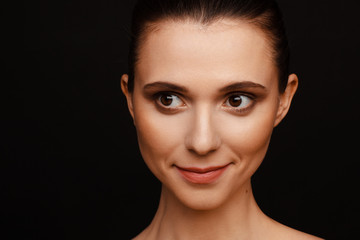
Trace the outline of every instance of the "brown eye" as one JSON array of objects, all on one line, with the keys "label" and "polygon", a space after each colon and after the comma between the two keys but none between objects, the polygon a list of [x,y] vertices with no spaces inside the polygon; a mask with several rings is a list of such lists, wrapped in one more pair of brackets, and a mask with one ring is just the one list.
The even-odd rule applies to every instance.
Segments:
[{"label": "brown eye", "polygon": [[228,98],[225,103],[225,105],[232,108],[236,108],[238,110],[245,109],[252,105],[253,101],[253,99],[252,98],[242,94],[235,94],[228,97]]},{"label": "brown eye", "polygon": [[234,96],[229,97],[228,103],[229,101],[230,106],[235,107],[239,107],[241,105],[242,101],[242,100],[241,96],[234,95]]},{"label": "brown eye", "polygon": [[170,106],[173,101],[173,99],[172,95],[164,95],[160,96],[160,102],[165,106]]},{"label": "brown eye", "polygon": [[159,103],[163,106],[170,108],[174,108],[182,106],[184,104],[182,100],[177,96],[173,94],[161,94],[158,98]]}]

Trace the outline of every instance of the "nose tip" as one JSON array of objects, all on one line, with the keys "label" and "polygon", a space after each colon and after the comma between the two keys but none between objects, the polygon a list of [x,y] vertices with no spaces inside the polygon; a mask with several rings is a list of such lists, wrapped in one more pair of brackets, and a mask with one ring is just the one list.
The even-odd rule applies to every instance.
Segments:
[{"label": "nose tip", "polygon": [[187,149],[191,152],[195,153],[197,155],[204,156],[209,154],[217,150],[219,145],[221,144],[216,143],[220,141],[214,140],[209,139],[205,141],[201,140],[193,140],[192,143],[188,144],[187,145]]},{"label": "nose tip", "polygon": [[191,152],[202,156],[207,155],[215,151],[220,147],[221,143],[220,137],[216,134],[216,131],[209,121],[208,120],[206,121],[196,121],[198,122],[193,125],[193,127],[187,137],[186,140],[185,144],[187,149]]}]

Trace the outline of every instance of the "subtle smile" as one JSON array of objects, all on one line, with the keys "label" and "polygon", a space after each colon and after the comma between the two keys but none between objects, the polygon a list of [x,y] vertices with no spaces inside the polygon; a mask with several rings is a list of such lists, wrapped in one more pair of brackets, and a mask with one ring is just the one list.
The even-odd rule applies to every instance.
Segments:
[{"label": "subtle smile", "polygon": [[197,184],[209,184],[215,182],[221,176],[231,163],[229,163],[229,164],[221,166],[216,166],[205,168],[201,168],[191,167],[187,168],[176,166],[177,169],[184,179],[192,183]]}]

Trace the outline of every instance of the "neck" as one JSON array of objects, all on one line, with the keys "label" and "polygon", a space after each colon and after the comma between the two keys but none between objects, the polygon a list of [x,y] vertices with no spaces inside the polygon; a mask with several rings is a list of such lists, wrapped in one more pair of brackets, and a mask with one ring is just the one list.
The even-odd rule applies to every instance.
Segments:
[{"label": "neck", "polygon": [[215,209],[207,210],[196,210],[189,208],[183,204],[165,187],[162,188],[161,197],[158,210],[150,226],[144,232],[148,239],[164,239],[168,240],[185,239],[189,239],[200,240],[205,239],[209,240],[224,239],[252,239],[256,233],[261,235],[270,219],[262,213],[255,201],[251,188],[250,180],[243,189],[225,203]]}]

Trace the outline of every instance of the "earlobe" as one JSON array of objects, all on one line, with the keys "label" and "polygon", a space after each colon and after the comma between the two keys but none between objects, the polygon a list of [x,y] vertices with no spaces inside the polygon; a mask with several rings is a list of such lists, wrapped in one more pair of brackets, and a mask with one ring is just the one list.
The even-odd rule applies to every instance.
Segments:
[{"label": "earlobe", "polygon": [[298,78],[295,74],[291,74],[290,76],[289,74],[287,86],[285,90],[281,95],[280,93],[279,101],[279,105],[277,115],[274,123],[274,127],[276,127],[282,120],[286,115],[290,107],[293,96],[294,96],[298,86]]},{"label": "earlobe", "polygon": [[122,91],[125,96],[127,100],[127,103],[129,111],[133,119],[134,119],[134,115],[132,99],[132,94],[128,89],[128,76],[127,74],[123,74],[121,78],[121,87]]}]

